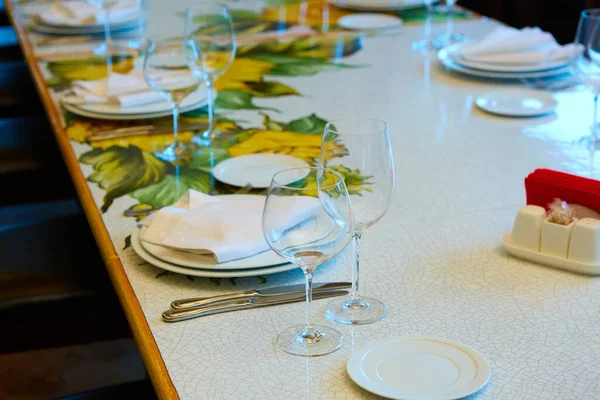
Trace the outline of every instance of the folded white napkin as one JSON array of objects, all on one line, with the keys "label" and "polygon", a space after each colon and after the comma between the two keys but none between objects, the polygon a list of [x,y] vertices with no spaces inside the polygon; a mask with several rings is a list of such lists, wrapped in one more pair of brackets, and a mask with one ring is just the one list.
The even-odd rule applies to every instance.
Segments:
[{"label": "folded white napkin", "polygon": [[134,70],[127,74],[112,73],[108,78],[92,81],[73,81],[73,91],[74,95],[70,95],[64,98],[64,101],[71,104],[108,103],[113,103],[118,104],[123,108],[137,106],[159,102],[164,100],[158,93],[151,90],[144,79],[142,71]]},{"label": "folded white napkin", "polygon": [[506,64],[511,65],[538,64],[551,61],[568,60],[573,53],[575,46],[571,44],[563,46],[559,45],[551,34],[543,31],[539,28],[529,28],[517,29],[509,27],[498,27],[480,41],[462,46],[458,52],[461,58],[469,61],[493,64]]},{"label": "folded white napkin", "polygon": [[[248,257],[266,251],[269,247],[262,232],[262,218],[265,196],[228,196],[214,197],[190,190],[178,202],[169,207],[165,207],[153,215],[143,220],[140,224],[149,227],[141,240],[151,243],[198,254],[212,255],[218,263]],[[314,215],[323,207],[318,199],[304,196],[278,197],[276,213],[280,215],[279,220],[286,226],[292,227]]]},{"label": "folded white napkin", "polygon": [[[79,25],[102,24],[105,22],[107,13],[84,0],[68,0],[55,2],[46,12],[40,14],[40,18],[46,23],[56,25]],[[110,10],[109,19],[111,23],[119,23],[129,21],[135,18],[141,11],[135,0],[121,0]]]}]

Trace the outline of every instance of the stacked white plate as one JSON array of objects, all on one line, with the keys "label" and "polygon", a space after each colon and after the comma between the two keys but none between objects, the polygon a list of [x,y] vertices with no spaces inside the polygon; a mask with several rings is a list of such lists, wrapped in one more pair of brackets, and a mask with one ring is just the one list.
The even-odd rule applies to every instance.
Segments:
[{"label": "stacked white plate", "polygon": [[[123,108],[117,103],[83,103],[77,104],[62,102],[64,108],[72,113],[91,118],[110,120],[124,120],[149,119],[167,116],[172,114],[172,109],[170,103],[166,100],[159,102],[137,106]],[[197,90],[188,96],[181,104],[181,112],[191,111],[207,105],[207,94],[205,90]]]},{"label": "stacked white plate", "polygon": [[252,256],[223,263],[218,263],[210,256],[191,253],[153,244],[143,240],[147,227],[138,226],[132,235],[131,240],[133,249],[142,259],[155,266],[165,270],[191,276],[223,278],[259,276],[287,271],[297,268],[296,266],[270,250]]},{"label": "stacked white plate", "polygon": [[452,70],[467,75],[485,78],[504,79],[512,79],[545,78],[568,73],[572,70],[569,64],[569,60],[551,61],[545,63],[535,64],[494,64],[469,61],[460,56],[460,52],[461,46],[466,46],[464,42],[446,47],[438,52],[438,58],[447,69]]},{"label": "stacked white plate", "polygon": [[330,0],[331,3],[338,7],[366,11],[378,11],[399,10],[415,8],[425,6],[427,2],[424,0]]}]

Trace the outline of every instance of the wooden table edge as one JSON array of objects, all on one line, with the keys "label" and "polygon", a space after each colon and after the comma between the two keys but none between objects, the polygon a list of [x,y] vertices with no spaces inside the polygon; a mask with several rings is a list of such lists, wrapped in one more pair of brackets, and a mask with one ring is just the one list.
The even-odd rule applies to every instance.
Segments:
[{"label": "wooden table edge", "polygon": [[35,82],[37,91],[48,115],[59,147],[77,192],[86,216],[108,271],[109,275],[133,333],[134,339],[141,353],[150,378],[157,394],[160,399],[179,399],[178,395],[143,312],[114,247],[95,201],[92,196],[62,124],[59,112],[45,84],[45,80],[41,72],[28,37],[23,26],[15,15],[15,5],[12,0],[6,0],[5,5],[10,21],[17,33],[18,41],[23,52],[27,66]]}]

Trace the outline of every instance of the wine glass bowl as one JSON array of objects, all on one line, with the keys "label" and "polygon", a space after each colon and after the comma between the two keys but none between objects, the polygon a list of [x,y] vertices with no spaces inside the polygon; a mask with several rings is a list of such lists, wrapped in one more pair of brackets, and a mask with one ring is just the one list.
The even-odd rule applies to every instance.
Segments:
[{"label": "wine glass bowl", "polygon": [[192,41],[173,41],[155,42],[151,41],[146,51],[143,70],[145,79],[149,87],[170,102],[173,110],[174,143],[169,146],[155,153],[157,157],[166,161],[174,161],[185,148],[178,140],[178,129],[179,107],[181,103],[187,96],[195,91],[204,81],[203,76],[198,67],[199,60],[203,57]]},{"label": "wine glass bowl", "polygon": [[[351,194],[351,200],[354,218],[353,242],[355,255],[355,261],[352,271],[352,295],[341,300],[332,301],[325,313],[326,317],[332,321],[344,324],[357,325],[373,323],[382,319],[387,315],[387,308],[381,301],[359,295],[359,243],[366,230],[378,222],[386,213],[391,202],[395,184],[394,162],[387,125],[384,121],[368,118],[348,118],[328,122],[325,128],[319,166],[332,169],[347,168],[357,172],[361,180],[360,188]],[[334,139],[338,140],[348,149],[348,155],[344,157],[330,156],[325,149],[326,143]]]},{"label": "wine glass bowl", "polygon": [[[288,328],[277,337],[276,344],[280,350],[290,354],[302,356],[316,356],[328,354],[340,348],[343,343],[343,335],[335,329],[323,326],[313,325],[310,321],[310,305],[312,301],[312,284],[313,274],[319,265],[333,258],[346,248],[350,241],[353,229],[353,219],[349,196],[344,180],[338,172],[312,167],[281,171],[274,176],[268,192],[263,214],[262,226],[265,239],[273,251],[303,269],[306,281],[306,325]],[[305,177],[298,180],[299,175]]]}]

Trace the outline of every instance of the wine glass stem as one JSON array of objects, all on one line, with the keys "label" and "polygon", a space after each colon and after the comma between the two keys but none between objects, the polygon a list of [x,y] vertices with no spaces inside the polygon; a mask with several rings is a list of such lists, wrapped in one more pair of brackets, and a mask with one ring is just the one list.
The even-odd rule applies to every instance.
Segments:
[{"label": "wine glass stem", "polygon": [[112,49],[112,40],[111,36],[110,19],[111,7],[104,7],[104,23],[105,39],[105,43],[107,55],[110,54],[110,50]]},{"label": "wine glass stem", "polygon": [[179,105],[176,101],[172,103],[173,125],[174,141],[172,147],[176,149],[179,145],[178,133],[179,117],[179,111],[180,113]]},{"label": "wine glass stem", "polygon": [[447,14],[447,35],[450,41],[452,38],[452,37],[454,29],[454,17],[453,12],[449,11]]},{"label": "wine glass stem", "polygon": [[215,127],[214,126],[214,102],[215,100],[213,94],[214,86],[214,82],[212,78],[207,78],[206,83],[208,91],[207,97],[208,103],[208,127],[204,134],[204,138],[208,139],[212,138]]},{"label": "wine glass stem", "polygon": [[352,290],[351,292],[352,300],[357,300],[360,298],[359,289],[359,269],[360,263],[359,250],[359,246],[360,240],[362,236],[362,233],[353,233],[353,247],[355,258],[354,268],[352,270]]},{"label": "wine glass stem", "polygon": [[600,92],[598,92],[594,94],[594,103],[593,120],[592,130],[592,135],[591,139],[594,144],[598,139],[597,134],[597,115],[598,101],[600,94]]},{"label": "wine glass stem", "polygon": [[306,313],[305,326],[303,331],[300,335],[306,340],[315,339],[316,335],[314,328],[310,321],[312,298],[313,271],[308,271],[305,273],[306,291],[306,303],[305,305],[306,309]]},{"label": "wine glass stem", "polygon": [[425,39],[428,40],[431,38],[432,34],[431,22],[432,18],[433,6],[431,0],[427,6],[426,14],[425,27]]}]

